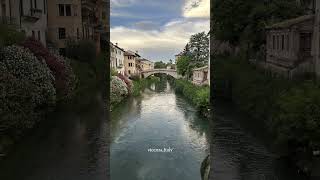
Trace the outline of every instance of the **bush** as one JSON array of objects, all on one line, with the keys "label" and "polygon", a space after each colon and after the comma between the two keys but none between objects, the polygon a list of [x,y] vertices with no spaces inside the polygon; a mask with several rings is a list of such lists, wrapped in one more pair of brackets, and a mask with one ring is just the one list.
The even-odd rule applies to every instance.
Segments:
[{"label": "bush", "polygon": [[55,105],[56,99],[56,93],[53,84],[54,78],[46,64],[36,59],[36,58],[29,50],[16,46],[10,46],[2,49],[0,53],[0,108],[0,134],[13,130],[12,132],[20,131],[24,129],[33,127],[35,123],[39,120]]},{"label": "bush", "polygon": [[127,86],[126,85],[124,81],[123,81],[119,78],[113,75],[110,84],[110,104],[113,106],[117,104],[123,100],[128,94]]},{"label": "bush", "polygon": [[55,88],[56,86],[58,100],[66,100],[71,98],[72,96],[72,92],[75,86],[75,83],[76,79],[70,64],[70,60],[66,59],[65,59],[61,56],[52,54],[47,48],[43,46],[43,44],[39,41],[38,41],[33,38],[28,38],[22,43],[20,44],[24,47],[30,50],[37,58],[40,61],[44,60],[45,61],[47,65],[53,73],[55,77]]},{"label": "bush", "polygon": [[66,52],[66,56],[72,59],[78,60],[82,62],[93,63],[96,58],[96,46],[94,42],[89,40],[81,40],[79,41],[69,40],[67,41]]},{"label": "bush", "polygon": [[125,76],[121,74],[119,74],[116,76],[126,83],[127,88],[130,95],[132,92],[132,88],[133,84],[132,81]]},{"label": "bush", "polygon": [[3,46],[9,46],[15,44],[17,44],[21,42],[25,39],[25,34],[21,32],[19,32],[13,28],[9,27],[5,25],[0,25],[0,49]]},{"label": "bush", "polygon": [[174,84],[175,90],[177,93],[181,93],[182,94],[186,97],[201,111],[207,111],[209,107],[210,91],[210,90],[208,86],[197,86],[188,81],[179,79],[180,80],[176,80]]}]

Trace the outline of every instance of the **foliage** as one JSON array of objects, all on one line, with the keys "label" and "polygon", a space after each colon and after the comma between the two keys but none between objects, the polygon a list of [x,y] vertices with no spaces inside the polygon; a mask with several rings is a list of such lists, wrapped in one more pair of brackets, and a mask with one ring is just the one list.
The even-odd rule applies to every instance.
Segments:
[{"label": "foliage", "polygon": [[28,49],[36,56],[39,61],[45,61],[47,65],[53,73],[55,77],[55,85],[57,92],[57,96],[58,100],[66,100],[71,98],[72,97],[72,93],[75,87],[75,83],[76,79],[71,66],[70,65],[70,60],[64,58],[64,57],[57,55],[52,54],[47,48],[43,46],[43,44],[39,41],[38,41],[33,38],[28,38],[23,42],[21,44],[22,46]]},{"label": "foliage", "polygon": [[16,46],[10,46],[2,49],[0,53],[0,109],[0,114],[1,118],[0,123],[0,135],[4,132],[15,133],[34,126],[36,122],[40,120],[55,104],[56,100],[56,93],[53,84],[54,78],[46,64],[38,60],[29,50]]},{"label": "foliage", "polygon": [[[249,115],[267,127],[269,133],[274,136],[275,144],[285,153],[293,152],[300,148],[313,149],[318,149],[320,146],[320,90],[320,83],[306,80],[300,81],[291,80],[291,81],[279,78],[271,77],[265,72],[257,69],[239,58],[218,58],[214,63],[215,70],[214,82],[225,81],[231,82],[232,91],[231,95],[233,101],[241,111]],[[219,88],[219,83],[215,83],[214,88]]]},{"label": "foliage", "polygon": [[10,27],[6,25],[1,25],[0,23],[0,49],[3,46],[9,46],[15,44],[17,44],[21,42],[25,39],[25,34],[21,32],[19,32],[12,27]]},{"label": "foliage", "polygon": [[177,81],[176,79],[174,85],[176,92],[177,92],[182,94],[190,100],[196,107],[202,111],[207,111],[207,110],[209,107],[210,92],[210,88],[207,86],[197,86],[188,81],[179,79]]},{"label": "foliage", "polygon": [[190,56],[182,56],[177,60],[176,65],[177,73],[182,75],[183,76],[188,76],[188,77],[190,76],[192,72],[192,68],[193,68],[191,63],[190,63],[192,60]]},{"label": "foliage", "polygon": [[110,82],[110,104],[113,106],[117,104],[123,100],[128,94],[127,86],[126,86],[125,82],[121,80],[121,79],[116,76],[112,76],[112,78]]},{"label": "foliage", "polygon": [[136,80],[133,81],[132,94],[134,96],[138,96],[140,95],[142,90],[149,86],[153,83],[155,83],[160,82],[160,78],[155,76],[149,76],[148,78]]},{"label": "foliage", "polygon": [[126,84],[128,91],[129,94],[132,93],[132,88],[133,84],[132,81],[125,76],[121,74],[117,74],[118,79],[119,78],[126,83]]},{"label": "foliage", "polygon": [[165,69],[167,65],[165,65],[167,64],[161,61],[157,61],[159,62],[155,62],[154,65],[154,69]]},{"label": "foliage", "polygon": [[92,64],[95,59],[97,58],[96,55],[96,46],[94,42],[90,40],[82,40],[78,41],[72,40],[69,39],[66,44],[66,56],[72,59],[78,60],[82,62],[86,62]]},{"label": "foliage", "polygon": [[112,68],[111,67],[111,71],[109,72],[111,72],[111,76],[117,76],[118,73],[116,69]]},{"label": "foliage", "polygon": [[208,35],[204,32],[200,32],[202,33],[199,33],[192,35],[188,44],[188,50],[190,47],[190,54],[193,60],[193,61],[200,62],[204,64],[206,64],[208,63],[209,55],[209,39]]}]

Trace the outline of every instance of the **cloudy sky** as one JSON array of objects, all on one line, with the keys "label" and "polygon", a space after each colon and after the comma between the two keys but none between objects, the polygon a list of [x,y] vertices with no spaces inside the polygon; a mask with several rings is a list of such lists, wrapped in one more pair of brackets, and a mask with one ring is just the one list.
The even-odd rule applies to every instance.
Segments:
[{"label": "cloudy sky", "polygon": [[139,54],[148,59],[155,61],[167,61],[170,59],[174,59],[174,55],[182,51],[186,43],[188,42],[191,35],[203,31],[209,32],[209,14],[210,0],[111,0],[111,13],[110,17],[111,21],[111,41],[114,43],[118,43],[118,45],[126,50],[139,51]]}]

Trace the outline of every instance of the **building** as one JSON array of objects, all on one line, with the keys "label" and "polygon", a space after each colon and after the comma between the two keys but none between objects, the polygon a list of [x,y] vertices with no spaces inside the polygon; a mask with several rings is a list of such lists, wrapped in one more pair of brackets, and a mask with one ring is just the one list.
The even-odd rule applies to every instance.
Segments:
[{"label": "building", "polygon": [[208,66],[205,66],[203,67],[198,68],[194,69],[193,68],[193,72],[192,83],[198,85],[208,85],[209,83],[208,74],[209,70]]},{"label": "building", "polygon": [[46,45],[47,19],[47,0],[31,0],[27,1],[17,0],[0,0],[1,8],[0,6],[1,23],[6,24],[14,25],[19,31],[25,32],[26,36],[33,37],[41,42],[45,47]]},{"label": "building", "polygon": [[266,42],[266,68],[270,70],[275,73],[283,75],[290,78],[294,76],[306,73],[315,73],[320,75],[319,48],[319,27],[320,23],[319,19],[320,1],[315,1],[314,5],[317,5],[317,9],[315,14],[310,14],[287,20],[267,27]]},{"label": "building", "polygon": [[141,70],[144,71],[153,70],[154,68],[154,62],[151,61],[144,58],[142,58],[142,60],[141,58],[139,62],[140,64]]},{"label": "building", "polygon": [[129,50],[130,51],[125,51],[124,54],[124,63],[125,71],[125,75],[129,76],[129,77],[133,75],[138,75],[139,73],[138,67],[138,63],[140,56],[138,53],[139,52],[133,52]]},{"label": "building", "polygon": [[123,75],[125,74],[124,59],[124,53],[125,53],[124,49],[120,48],[116,42],[116,44],[110,43],[110,67],[117,71],[118,73]]},{"label": "building", "polygon": [[51,49],[55,49],[59,50],[60,54],[65,54],[66,41],[69,39],[78,40],[83,39],[84,35],[82,25],[81,4],[81,0],[71,0],[67,1],[53,0],[49,0],[48,3],[48,47]]}]

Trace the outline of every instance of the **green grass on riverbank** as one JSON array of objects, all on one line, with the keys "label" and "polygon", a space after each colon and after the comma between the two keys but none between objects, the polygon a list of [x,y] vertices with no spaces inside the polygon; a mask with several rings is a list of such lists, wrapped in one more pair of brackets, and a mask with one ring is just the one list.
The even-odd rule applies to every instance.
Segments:
[{"label": "green grass on riverbank", "polygon": [[[231,91],[230,95],[233,102],[238,109],[252,117],[254,121],[258,121],[264,125],[274,140],[274,146],[280,148],[277,150],[285,155],[293,153],[297,154],[306,154],[310,156],[311,152],[320,148],[320,82],[313,80],[289,80],[269,76],[266,72],[255,67],[247,63],[247,61],[239,58],[228,57],[226,58],[219,58],[214,61],[215,73],[214,82],[227,81],[230,83]],[[220,83],[216,83],[214,88],[224,88],[218,87]],[[302,150],[307,148],[307,151]]]},{"label": "green grass on riverbank", "polygon": [[176,92],[181,94],[185,96],[188,99],[195,105],[197,109],[199,109],[202,114],[206,116],[208,116],[208,111],[210,103],[210,90],[209,86],[197,86],[186,80],[178,79],[176,80],[175,80],[173,84]]}]

